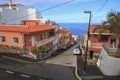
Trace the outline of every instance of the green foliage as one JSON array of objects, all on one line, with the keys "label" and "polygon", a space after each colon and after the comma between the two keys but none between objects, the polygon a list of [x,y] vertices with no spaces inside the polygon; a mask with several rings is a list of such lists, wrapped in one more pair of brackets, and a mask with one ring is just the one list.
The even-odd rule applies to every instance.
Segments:
[{"label": "green foliage", "polygon": [[37,48],[35,51],[36,54],[40,54],[48,51],[51,49],[47,46],[44,46]]},{"label": "green foliage", "polygon": [[99,30],[100,35],[105,32],[110,31],[108,32],[115,34],[110,37],[119,38],[120,38],[120,13],[118,12],[110,12],[107,17],[107,21],[104,21],[101,26],[94,29],[93,32],[93,34],[96,30],[100,29]]}]

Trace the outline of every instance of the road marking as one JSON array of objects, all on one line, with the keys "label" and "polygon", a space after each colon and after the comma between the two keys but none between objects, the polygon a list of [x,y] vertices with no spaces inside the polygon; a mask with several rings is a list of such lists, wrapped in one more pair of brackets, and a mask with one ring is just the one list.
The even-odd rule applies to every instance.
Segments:
[{"label": "road marking", "polygon": [[28,77],[32,77],[24,74],[21,74],[20,76],[30,78]]},{"label": "road marking", "polygon": [[8,70],[5,72],[12,74],[14,74],[14,72]]}]

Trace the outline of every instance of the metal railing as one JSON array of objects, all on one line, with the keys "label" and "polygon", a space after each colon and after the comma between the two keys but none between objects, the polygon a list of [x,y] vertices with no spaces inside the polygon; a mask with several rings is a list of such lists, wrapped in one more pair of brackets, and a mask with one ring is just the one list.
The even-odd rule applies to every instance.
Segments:
[{"label": "metal railing", "polygon": [[120,49],[114,48],[110,48],[109,46],[105,45],[103,45],[104,50],[108,53],[108,55],[119,57],[120,57],[120,55],[119,52],[120,54]]}]

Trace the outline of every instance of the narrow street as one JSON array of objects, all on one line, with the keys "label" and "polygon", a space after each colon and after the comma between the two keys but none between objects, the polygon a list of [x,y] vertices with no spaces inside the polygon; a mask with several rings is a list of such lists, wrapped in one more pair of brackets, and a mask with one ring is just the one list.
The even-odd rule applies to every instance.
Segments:
[{"label": "narrow street", "polygon": [[[1,68],[5,68],[4,69],[13,71],[17,73],[17,72],[20,73],[26,74],[30,76],[35,76],[48,80],[77,80],[75,76],[75,73],[74,72],[77,61],[77,56],[72,54],[74,47],[74,46],[70,48],[57,56],[50,59],[43,61],[45,62],[30,64],[24,64],[18,63],[14,61],[15,64],[17,64],[17,66],[15,65],[12,64],[14,63],[9,64],[11,63],[7,64],[4,64],[4,62],[0,63]],[[15,80],[14,78],[13,80]]]},{"label": "narrow street", "polygon": [[66,66],[75,67],[77,62],[76,61],[77,56],[72,54],[74,53],[73,52],[74,46],[70,48],[61,54],[52,59],[45,61],[45,63],[52,64],[61,65]]}]

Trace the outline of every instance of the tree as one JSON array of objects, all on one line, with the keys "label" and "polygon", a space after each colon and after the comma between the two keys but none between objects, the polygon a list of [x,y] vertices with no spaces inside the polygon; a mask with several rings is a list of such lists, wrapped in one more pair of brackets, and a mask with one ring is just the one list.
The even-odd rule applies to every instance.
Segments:
[{"label": "tree", "polygon": [[107,20],[103,22],[101,26],[94,29],[93,32],[93,34],[96,30],[100,29],[99,30],[100,35],[105,32],[109,32],[114,35],[111,35],[111,38],[114,38],[119,39],[119,43],[118,48],[120,48],[120,12],[110,12],[107,17]]}]

